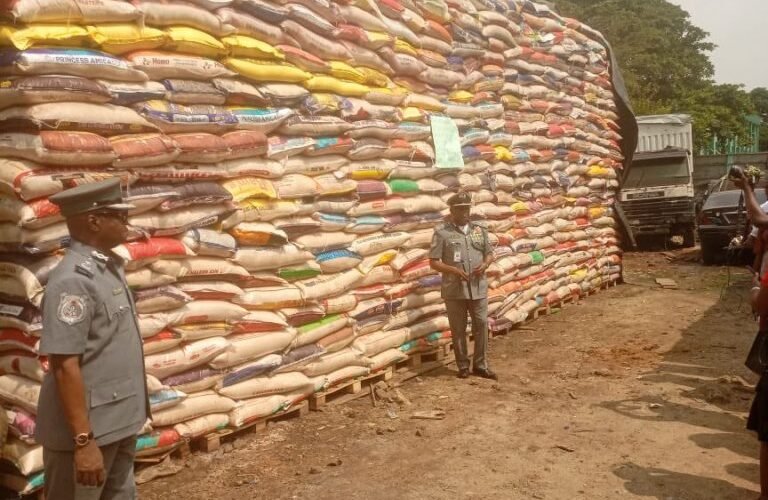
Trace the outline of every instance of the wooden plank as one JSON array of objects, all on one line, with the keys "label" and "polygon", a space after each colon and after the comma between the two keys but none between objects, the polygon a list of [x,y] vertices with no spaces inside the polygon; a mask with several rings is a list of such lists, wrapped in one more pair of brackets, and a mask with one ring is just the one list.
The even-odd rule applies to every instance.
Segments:
[{"label": "wooden plank", "polygon": [[417,368],[403,368],[395,372],[395,375],[391,383],[396,387],[413,378],[423,375],[427,373],[447,366],[456,362],[453,358],[440,361],[424,363]]},{"label": "wooden plank", "polygon": [[678,286],[677,282],[671,279],[665,278],[656,278],[655,281],[661,288],[668,289],[676,289],[679,287]]},{"label": "wooden plank", "polygon": [[446,357],[446,351],[443,346],[439,346],[429,351],[419,352],[410,354],[408,359],[400,362],[395,365],[395,370],[406,368],[408,369],[417,370],[423,365],[438,362],[442,362]]},{"label": "wooden plank", "polygon": [[183,446],[188,448],[188,444],[186,441],[182,441],[173,447],[159,454],[148,456],[136,456],[133,461],[138,464],[157,464],[161,462],[168,456],[173,454],[175,456],[179,455]]},{"label": "wooden plank", "polygon": [[[454,347],[453,342],[442,346],[439,346],[434,350],[424,353],[416,353],[411,355],[411,359],[401,362],[396,365],[392,382],[396,387],[411,379],[455,363]],[[468,338],[468,356],[471,357],[474,351],[474,342]]]},{"label": "wooden plank", "polygon": [[315,393],[309,397],[309,409],[316,410],[329,404],[342,404],[364,396],[369,394],[371,386],[381,380],[390,380],[393,375],[393,370],[391,366],[371,374],[344,382],[328,389]]},{"label": "wooden plank", "polygon": [[219,449],[223,443],[247,434],[259,432],[265,430],[269,423],[279,421],[300,417],[306,415],[309,410],[309,403],[306,401],[301,401],[285,411],[256,420],[237,428],[226,428],[191,440],[189,445],[191,449],[199,450],[205,452],[213,452]]}]

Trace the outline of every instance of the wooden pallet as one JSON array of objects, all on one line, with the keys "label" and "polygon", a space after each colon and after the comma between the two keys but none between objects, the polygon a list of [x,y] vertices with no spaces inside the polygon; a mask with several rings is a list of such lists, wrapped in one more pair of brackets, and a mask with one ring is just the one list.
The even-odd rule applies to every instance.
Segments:
[{"label": "wooden pallet", "polygon": [[133,461],[137,464],[143,464],[152,465],[160,463],[169,456],[176,458],[184,458],[189,452],[189,446],[188,442],[182,440],[171,448],[161,453],[153,455],[140,457],[136,456]]},{"label": "wooden pallet", "polygon": [[212,452],[218,450],[223,443],[253,432],[260,432],[266,430],[268,423],[273,422],[296,418],[306,415],[309,411],[309,405],[308,401],[303,401],[292,406],[288,409],[282,412],[259,419],[237,428],[227,428],[190,440],[189,445],[189,449],[198,450],[205,452]]},{"label": "wooden pallet", "polygon": [[413,369],[417,369],[423,365],[438,362],[442,362],[446,357],[446,353],[445,346],[440,346],[429,351],[412,353],[406,360],[400,362],[395,365],[396,370],[404,368]]},{"label": "wooden pallet", "polygon": [[508,334],[521,326],[526,325],[541,317],[556,313],[565,307],[570,304],[575,304],[588,297],[596,294],[603,290],[615,287],[621,283],[617,280],[603,283],[600,287],[596,287],[580,295],[572,295],[565,298],[557,303],[540,307],[531,312],[528,317],[523,323],[510,326],[510,327],[495,331],[489,331],[489,336],[492,338],[499,336]]},{"label": "wooden pallet", "polygon": [[342,404],[364,396],[369,394],[373,385],[382,380],[387,381],[393,377],[393,368],[390,366],[369,375],[350,380],[311,395],[309,399],[309,409],[316,410],[330,404]]},{"label": "wooden pallet", "polygon": [[567,305],[577,303],[579,300],[579,296],[570,295],[555,303],[549,304],[536,309],[529,315],[528,322],[537,319],[542,316],[546,316],[560,311]]},{"label": "wooden pallet", "polygon": [[613,280],[615,281],[610,281],[602,283],[599,287],[595,287],[586,292],[585,296],[590,296],[595,295],[601,291],[616,287],[620,284],[619,280]]},{"label": "wooden pallet", "polygon": [[[429,372],[445,367],[455,362],[453,343],[449,343],[427,352],[412,354],[409,359],[399,363],[395,367],[394,385],[397,386],[401,385],[406,381]],[[473,354],[474,346],[472,341],[468,339],[468,346],[469,356]]]}]

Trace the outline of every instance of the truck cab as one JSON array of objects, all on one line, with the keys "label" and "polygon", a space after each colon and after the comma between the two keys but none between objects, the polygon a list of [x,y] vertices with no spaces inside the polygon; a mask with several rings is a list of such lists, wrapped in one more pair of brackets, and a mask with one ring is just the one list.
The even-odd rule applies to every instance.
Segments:
[{"label": "truck cab", "polygon": [[695,230],[696,212],[693,176],[692,137],[691,118],[686,115],[658,115],[638,117],[639,135],[638,148],[621,190],[620,199],[625,216],[636,241],[651,236],[670,238],[674,236],[682,237],[684,247],[695,245]]}]

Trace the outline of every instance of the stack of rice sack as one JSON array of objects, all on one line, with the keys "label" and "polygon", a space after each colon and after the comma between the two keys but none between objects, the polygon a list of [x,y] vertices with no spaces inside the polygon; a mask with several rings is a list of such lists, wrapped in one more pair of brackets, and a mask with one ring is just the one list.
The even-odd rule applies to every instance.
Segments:
[{"label": "stack of rice sack", "polygon": [[[4,484],[21,490],[40,483],[40,451],[32,441],[37,392],[46,363],[35,355],[40,329],[40,304],[46,280],[68,242],[67,228],[48,196],[72,186],[118,175],[127,187],[135,238],[115,251],[124,258],[139,312],[154,416],[151,429],[139,441],[139,454],[159,453],[185,439],[228,426],[236,427],[289,407],[314,392],[383,369],[413,353],[451,342],[438,277],[430,268],[427,255],[433,228],[444,219],[447,197],[460,190],[473,192],[473,217],[486,222],[496,249],[490,300],[493,329],[502,330],[523,321],[533,309],[583,293],[619,277],[621,262],[612,207],[622,160],[606,46],[599,33],[523,0],[379,0],[343,1],[193,0],[188,3],[157,0],[19,0],[3,5],[0,38],[0,328],[0,399],[11,417],[10,441],[2,455],[22,473],[1,475]],[[464,169],[438,169],[430,124],[432,114],[449,115],[460,129]]]}]

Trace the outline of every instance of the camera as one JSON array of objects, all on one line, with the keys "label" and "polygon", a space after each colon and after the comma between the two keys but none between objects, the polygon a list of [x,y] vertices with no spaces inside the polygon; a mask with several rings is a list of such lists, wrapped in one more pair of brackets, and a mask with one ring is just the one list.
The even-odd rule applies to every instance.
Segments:
[{"label": "camera", "polygon": [[744,178],[753,188],[758,183],[761,177],[762,173],[759,168],[752,166],[743,167],[738,165],[730,166],[728,173],[728,176],[731,180]]}]

